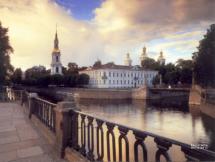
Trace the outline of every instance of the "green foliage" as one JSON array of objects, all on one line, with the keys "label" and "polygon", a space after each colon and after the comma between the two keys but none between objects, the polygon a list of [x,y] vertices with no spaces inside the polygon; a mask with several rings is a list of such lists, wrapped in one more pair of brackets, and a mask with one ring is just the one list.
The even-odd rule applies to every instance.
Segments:
[{"label": "green foliage", "polygon": [[13,51],[13,48],[10,46],[8,34],[8,29],[3,27],[2,26],[0,21],[0,85],[5,83],[8,80],[11,75],[13,71],[13,68],[11,64],[10,63],[10,55]]},{"label": "green foliage", "polygon": [[94,63],[93,67],[96,68],[98,68],[102,66],[102,62],[99,60],[98,60]]},{"label": "green foliage", "polygon": [[56,85],[60,85],[63,84],[64,77],[62,75],[56,74],[51,76],[50,77],[50,84]]},{"label": "green foliage", "polygon": [[215,87],[215,24],[210,25],[210,29],[208,29],[206,34],[202,40],[201,40],[198,48],[198,52],[197,52],[193,54],[194,66],[194,73],[195,81],[202,86],[206,87],[210,86]]},{"label": "green foliage", "polygon": [[16,84],[20,84],[22,81],[22,72],[21,68],[17,68],[17,70],[16,68],[11,77],[11,81]]},{"label": "green foliage", "polygon": [[86,74],[80,74],[77,79],[77,83],[80,85],[85,85],[89,83],[89,76]]},{"label": "green foliage", "polygon": [[154,60],[155,59],[149,58],[147,58],[141,62],[141,66],[145,69],[149,69],[154,70],[158,69],[159,63]]},{"label": "green foliage", "polygon": [[46,87],[50,85],[62,86],[73,87],[82,86],[89,83],[89,76],[86,74],[78,74],[78,65],[74,63],[70,63],[69,62],[67,70],[66,68],[63,68],[63,75],[55,74],[57,75],[50,75],[50,70],[46,70],[45,67],[40,66],[38,67],[33,67],[29,69],[26,70],[25,75],[25,80],[21,82],[25,85],[32,86],[39,86]]},{"label": "green foliage", "polygon": [[[162,82],[165,84],[176,84],[180,83],[185,84],[191,84],[192,80],[192,70],[193,64],[191,60],[186,60],[180,59],[174,64],[170,63],[165,65],[161,65],[157,64],[154,68],[154,70],[158,70],[158,72],[162,77]],[[153,84],[158,84],[160,81],[159,76],[158,76],[153,80]]]}]

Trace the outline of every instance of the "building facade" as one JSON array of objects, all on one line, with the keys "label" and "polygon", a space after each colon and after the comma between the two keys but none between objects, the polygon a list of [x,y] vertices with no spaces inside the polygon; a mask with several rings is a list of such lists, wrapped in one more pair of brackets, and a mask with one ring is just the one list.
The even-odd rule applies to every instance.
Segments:
[{"label": "building facade", "polygon": [[61,54],[59,48],[59,43],[58,38],[57,31],[56,31],[54,43],[54,48],[52,54],[51,70],[51,75],[59,74],[62,75],[62,69],[61,58]]},{"label": "building facade", "polygon": [[87,74],[90,78],[88,86],[92,88],[137,88],[143,86],[152,86],[152,82],[154,77],[156,76],[158,72],[157,71],[149,70],[145,70],[138,66],[137,66],[115,65],[114,63],[109,63],[96,68],[90,67],[88,69],[78,72]]}]

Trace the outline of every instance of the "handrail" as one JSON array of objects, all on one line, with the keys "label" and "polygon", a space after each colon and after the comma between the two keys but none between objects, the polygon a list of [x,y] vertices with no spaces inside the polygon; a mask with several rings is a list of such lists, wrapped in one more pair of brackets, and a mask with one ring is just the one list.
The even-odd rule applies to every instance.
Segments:
[{"label": "handrail", "polygon": [[[91,117],[95,119],[100,120],[106,123],[111,123],[115,125],[120,127],[124,127],[130,130],[131,130],[145,134],[152,137],[156,137],[161,138],[165,140],[169,141],[173,144],[181,146],[188,147],[190,148],[190,145],[187,144],[179,141],[177,141],[173,139],[161,136],[150,132],[141,130],[136,128],[133,128],[129,126],[127,126],[114,122],[111,121],[111,122],[105,119],[102,119],[94,116],[90,114],[85,113],[77,110],[74,110],[76,113],[85,115]],[[208,150],[204,150],[204,151],[209,153],[213,155],[215,158],[215,152]]]},{"label": "handrail", "polygon": [[43,99],[39,97],[34,98],[39,101],[43,102],[52,106],[56,106],[58,104],[55,104],[49,101]]},{"label": "handrail", "polygon": [[[196,159],[203,161],[204,160],[215,160],[215,152],[209,150],[203,149],[199,149],[185,143],[172,139],[165,137],[146,131],[144,131],[117,123],[109,121],[81,111],[77,110],[71,110],[71,137],[69,142],[71,147],[75,149],[85,156],[91,161],[101,161],[105,160],[110,161],[117,161],[116,156],[118,152],[118,160],[122,162],[122,150],[126,151],[124,155],[127,161],[129,161],[130,157],[128,157],[132,154],[134,155],[135,162],[139,161],[139,157],[138,146],[142,147],[143,154],[142,156],[144,161],[148,161],[148,155],[146,145],[144,141],[146,137],[151,137],[154,141],[158,149],[156,152],[155,157],[156,161],[160,161],[161,156],[165,156],[164,157],[166,161],[171,161],[171,158],[168,152],[169,149],[172,145],[180,147],[182,152],[187,160],[196,161]],[[130,147],[131,142],[127,135],[130,130],[135,138],[134,145],[134,152],[132,153]],[[119,130],[118,143],[118,150],[116,150],[116,132],[114,132],[115,127]],[[107,151],[107,159],[104,159],[104,151]],[[106,141],[104,141],[104,133],[106,133]],[[108,129],[104,131],[103,125]],[[98,125],[94,126],[94,121]],[[124,140],[124,145],[122,144],[122,140]],[[107,142],[106,146],[103,142]],[[96,149],[97,152],[95,152],[95,147]],[[93,142],[96,140],[98,142]],[[121,148],[124,147],[124,149]]]}]

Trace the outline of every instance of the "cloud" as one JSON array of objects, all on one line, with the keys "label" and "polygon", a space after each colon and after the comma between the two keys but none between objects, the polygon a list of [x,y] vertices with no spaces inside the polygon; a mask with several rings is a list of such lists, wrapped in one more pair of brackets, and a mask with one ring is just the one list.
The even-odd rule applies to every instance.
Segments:
[{"label": "cloud", "polygon": [[[167,52],[167,58],[170,61],[176,61],[176,58],[180,57],[184,57],[186,52],[186,58],[189,58],[196,49],[198,42],[202,37],[202,35],[211,23],[213,23],[215,19],[214,14],[215,16],[215,1],[211,0],[170,0],[134,0],[130,1],[124,0],[105,0],[101,6],[95,10],[95,16],[94,21],[101,35],[103,35],[104,39],[111,52],[116,54],[119,51],[115,48],[111,47],[115,45],[122,49],[124,48],[135,53],[136,64],[138,56],[144,43],[150,48],[148,53],[160,52],[154,50],[163,50]],[[158,44],[150,44],[156,39]],[[183,52],[180,50],[183,49]]]},{"label": "cloud", "polygon": [[3,26],[9,27],[9,31],[10,39],[12,45],[14,49],[14,53],[12,56],[12,62],[16,67],[20,67],[27,68],[36,65],[40,64],[49,67],[51,62],[51,53],[53,48],[53,44],[56,22],[58,25],[58,32],[62,56],[62,60],[65,66],[66,66],[69,61],[81,63],[83,65],[88,65],[96,59],[103,51],[103,41],[99,37],[96,30],[91,27],[89,23],[83,21],[79,21],[72,18],[63,8],[52,1],[46,0],[33,0],[35,1],[23,0],[21,1],[17,0],[16,3],[12,0],[0,0],[0,21],[2,21]]},{"label": "cloud", "polygon": [[62,57],[62,63],[66,66],[68,62],[76,62],[80,65],[92,65],[94,61],[98,58],[105,62],[114,60],[117,64],[122,64],[125,53],[130,52],[133,59],[134,64],[139,64],[139,56],[145,44],[149,53],[155,59],[162,49],[168,61],[176,61],[179,57],[190,58],[203,34],[215,18],[215,1],[211,0],[158,0],[134,0],[130,1],[126,0],[103,0],[101,6],[93,10],[95,17],[90,20],[80,20],[73,18],[72,11],[65,8],[50,0],[0,0],[0,20],[3,26],[9,27],[10,40],[14,50],[12,57],[12,63],[17,67],[27,68],[39,64],[49,67],[50,66],[56,22],[58,25],[58,32]]}]

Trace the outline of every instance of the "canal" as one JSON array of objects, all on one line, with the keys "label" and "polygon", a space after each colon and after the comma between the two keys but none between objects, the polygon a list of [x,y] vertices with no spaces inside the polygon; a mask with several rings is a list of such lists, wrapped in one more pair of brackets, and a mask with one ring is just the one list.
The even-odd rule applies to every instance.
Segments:
[{"label": "canal", "polygon": [[186,104],[182,105],[165,105],[150,101],[149,102],[141,101],[120,101],[116,102],[104,101],[83,100],[83,101],[78,102],[78,107],[83,111],[93,115],[97,117],[128,126],[153,133],[189,144],[207,144],[209,150],[215,151],[215,119],[208,116],[200,112],[199,108],[195,107],[188,107]]}]

